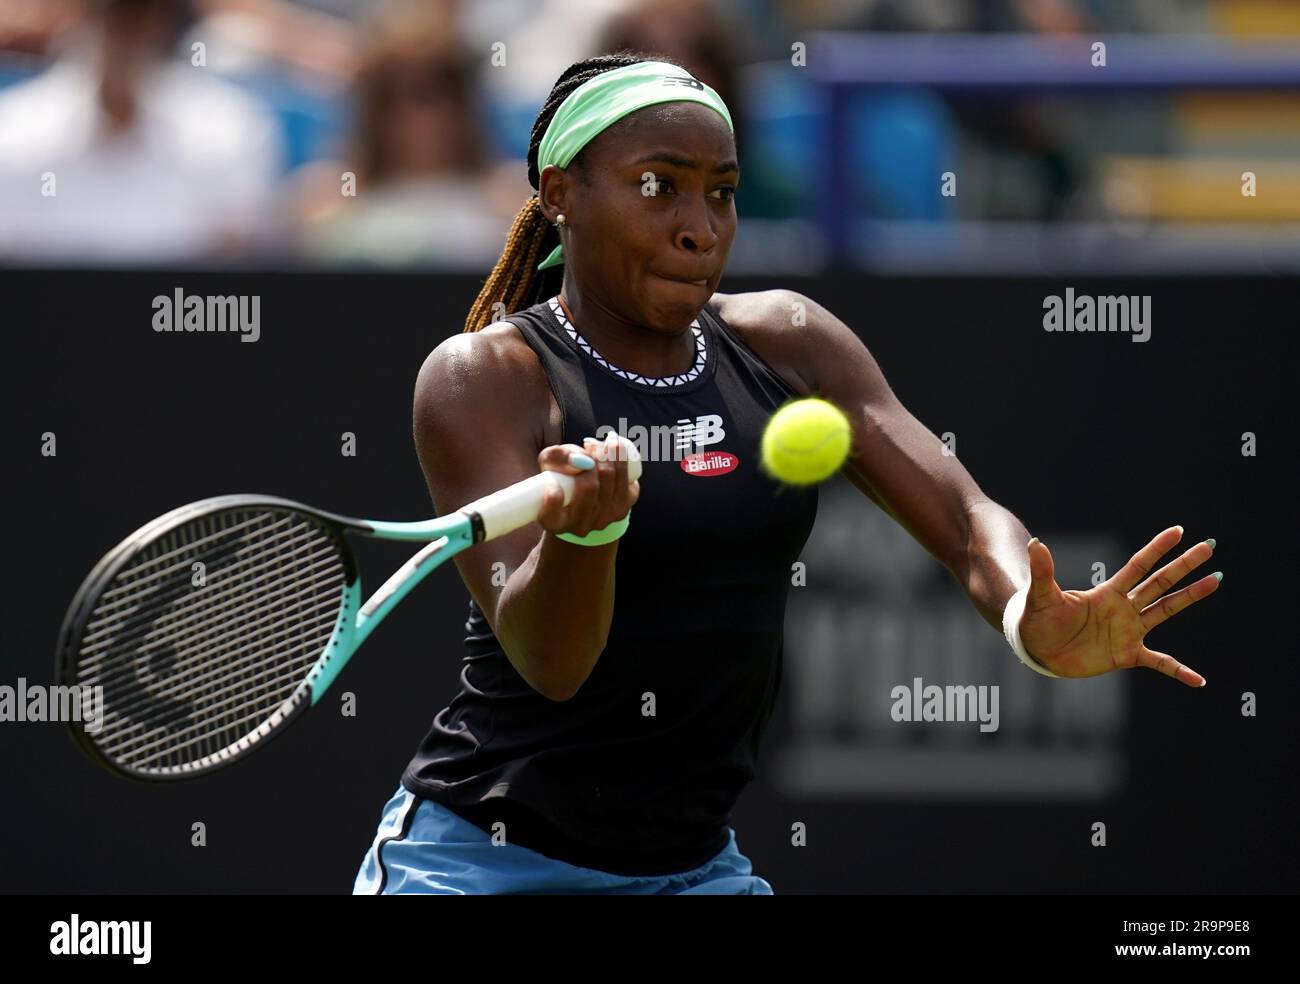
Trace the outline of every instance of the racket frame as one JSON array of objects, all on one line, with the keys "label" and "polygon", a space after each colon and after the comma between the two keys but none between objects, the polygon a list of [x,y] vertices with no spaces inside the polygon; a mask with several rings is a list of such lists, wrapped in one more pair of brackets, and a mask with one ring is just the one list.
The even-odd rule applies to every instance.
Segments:
[{"label": "racket frame", "polygon": [[[103,592],[142,545],[208,513],[240,508],[278,510],[308,516],[320,522],[333,541],[343,565],[344,587],[336,624],[316,663],[290,695],[263,722],[233,744],[194,763],[152,771],[134,769],[109,760],[78,721],[67,722],[76,743],[93,760],[114,775],[150,783],[200,776],[240,759],[278,733],[320,699],[350,659],[381,621],[434,569],[463,550],[536,521],[546,490],[558,486],[565,506],[571,502],[575,487],[574,476],[547,470],[484,496],[446,516],[407,523],[358,519],[317,509],[293,500],[261,494],[232,494],[195,501],[162,514],[128,536],[97,563],[81,584],[62,622],[56,647],[55,677],[60,686],[83,686],[76,676],[80,640]],[[358,564],[345,535],[349,532],[386,540],[419,541],[427,544],[392,574],[363,605]],[[637,447],[625,438],[618,439],[628,459],[628,481],[639,481],[643,469]]]},{"label": "racket frame", "polygon": [[[178,766],[171,770],[135,770],[107,758],[80,721],[67,722],[76,744],[102,767],[119,776],[150,782],[186,778],[206,773],[241,758],[318,701],[366,638],[391,610],[436,567],[484,537],[482,517],[468,508],[442,517],[412,522],[369,521],[323,511],[293,500],[261,494],[232,494],[194,501],[163,514],[133,532],[109,552],[92,569],[79,588],[63,620],[56,645],[55,680],[61,686],[84,686],[77,676],[80,641],[103,592],[144,545],[204,515],[238,509],[278,511],[304,515],[319,522],[335,545],[345,580],[336,624],[315,665],[282,704],[248,734],[201,765]],[[349,532],[386,540],[429,541],[362,604],[362,587],[356,558],[345,536]]]}]

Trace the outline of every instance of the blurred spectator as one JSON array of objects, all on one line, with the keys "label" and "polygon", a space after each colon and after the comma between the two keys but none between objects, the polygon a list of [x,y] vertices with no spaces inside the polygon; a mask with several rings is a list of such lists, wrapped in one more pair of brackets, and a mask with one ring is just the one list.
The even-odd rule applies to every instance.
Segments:
[{"label": "blurred spectator", "polygon": [[596,52],[630,49],[662,55],[679,62],[697,78],[717,91],[735,117],[741,101],[738,82],[739,66],[749,58],[748,32],[745,24],[733,17],[725,5],[715,0],[639,0],[628,9],[610,18],[596,41]]},{"label": "blurred spectator", "polygon": [[[391,7],[371,25],[355,87],[354,146],[348,162],[320,162],[300,177],[304,250],[314,257],[336,261],[367,261],[383,263],[432,262],[478,269],[495,262],[520,201],[532,192],[521,169],[497,166],[482,122],[484,113],[474,90],[475,62],[464,47],[452,7],[426,4],[408,4]],[[355,174],[355,194],[351,194],[345,174]]]},{"label": "blurred spectator", "polygon": [[627,49],[661,55],[682,64],[691,74],[716,90],[726,103],[733,119],[741,178],[735,200],[739,217],[785,214],[781,197],[768,181],[759,156],[749,154],[747,101],[740,81],[742,68],[752,55],[749,28],[718,0],[639,0],[627,10],[610,19],[596,41],[595,53]]},{"label": "blurred spectator", "polygon": [[532,126],[545,99],[558,77],[568,66],[601,50],[598,37],[611,17],[631,6],[631,0],[477,0],[467,8],[463,24],[469,44],[489,59],[480,73],[479,83],[484,93],[497,150],[504,156],[520,161],[526,158]]},{"label": "blurred spectator", "polygon": [[357,70],[358,44],[356,27],[350,19],[329,11],[320,11],[290,0],[191,0],[198,18],[182,41],[182,50],[189,51],[202,44],[209,71],[245,90],[276,115],[285,146],[284,173],[328,155],[337,155],[346,135],[346,98]]},{"label": "blurred spectator", "polygon": [[51,40],[72,26],[83,14],[84,0],[0,0],[0,51],[38,55],[47,53]]},{"label": "blurred spectator", "polygon": [[[861,93],[853,98],[849,143],[866,166],[859,180],[867,213],[877,218],[930,219],[942,217],[945,203],[934,194],[934,175],[943,169],[958,144],[963,144],[967,158],[982,150],[996,163],[985,171],[1029,174],[1029,183],[1014,182],[1000,199],[992,186],[981,195],[966,195],[966,203],[979,199],[982,218],[1032,217],[1046,222],[1063,218],[1084,178],[1038,98],[1005,102],[913,91]],[[824,29],[884,32],[1027,32],[1058,35],[1074,34],[1094,26],[1082,0],[843,0],[803,4],[784,0],[784,11],[798,29]]]},{"label": "blurred spectator", "polygon": [[205,41],[210,50],[210,65],[234,76],[254,74],[271,68],[324,88],[343,87],[356,69],[356,32],[349,20],[336,14],[352,14],[361,4],[355,0],[338,3],[337,9],[321,11],[287,0],[191,0],[199,19],[189,39]]},{"label": "blurred spectator", "polygon": [[170,57],[189,10],[178,0],[94,0],[86,21],[59,39],[61,54],[55,64],[39,76],[0,92],[0,254],[12,258],[142,262],[171,261],[237,251],[263,241],[282,149],[275,120],[254,100],[197,67]]},{"label": "blurred spectator", "polygon": [[949,31],[1026,30],[1055,33],[1080,30],[1085,22],[1081,9],[1089,4],[1077,0],[777,0],[791,24],[799,29],[854,29],[928,31],[940,32]]}]

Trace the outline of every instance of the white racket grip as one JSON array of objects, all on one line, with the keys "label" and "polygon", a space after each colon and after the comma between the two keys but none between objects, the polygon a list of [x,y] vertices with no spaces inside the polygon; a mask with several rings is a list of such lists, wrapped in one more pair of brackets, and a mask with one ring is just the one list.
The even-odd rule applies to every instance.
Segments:
[{"label": "white racket grip", "polygon": [[[574,488],[574,476],[552,471],[543,471],[538,474],[476,500],[460,509],[461,513],[477,513],[482,520],[485,541],[504,535],[537,520],[547,488],[554,483],[563,491],[565,506],[571,502]],[[628,460],[628,482],[639,481],[642,474],[642,463],[635,444],[620,436],[619,441]]]}]

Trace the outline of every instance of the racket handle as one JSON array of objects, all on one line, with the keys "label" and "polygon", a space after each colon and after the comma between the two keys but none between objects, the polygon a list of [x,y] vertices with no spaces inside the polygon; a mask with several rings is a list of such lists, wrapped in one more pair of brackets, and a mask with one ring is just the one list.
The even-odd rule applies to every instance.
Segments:
[{"label": "racket handle", "polygon": [[[477,513],[482,519],[484,530],[484,540],[491,540],[537,520],[547,488],[552,484],[559,485],[564,495],[564,504],[568,505],[572,499],[576,477],[553,471],[543,471],[538,474],[476,500],[460,509],[461,513]],[[619,437],[627,457],[629,482],[639,481],[642,473],[642,463],[635,445],[625,438]]]}]

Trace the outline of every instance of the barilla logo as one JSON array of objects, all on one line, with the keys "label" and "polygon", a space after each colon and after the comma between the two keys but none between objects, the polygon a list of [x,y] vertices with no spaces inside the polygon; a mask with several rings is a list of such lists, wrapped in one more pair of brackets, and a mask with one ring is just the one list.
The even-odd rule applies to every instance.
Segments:
[{"label": "barilla logo", "polygon": [[686,474],[699,477],[709,477],[726,474],[734,470],[740,464],[737,455],[724,451],[712,451],[692,454],[681,459],[680,466]]},{"label": "barilla logo", "polygon": [[[720,442],[725,438],[722,417],[716,413],[697,416],[693,421],[687,418],[678,419],[676,427],[678,453],[695,449]],[[728,474],[739,465],[738,455],[719,449],[710,451],[696,450],[679,458],[679,465],[686,474],[698,477],[711,477]]]}]

